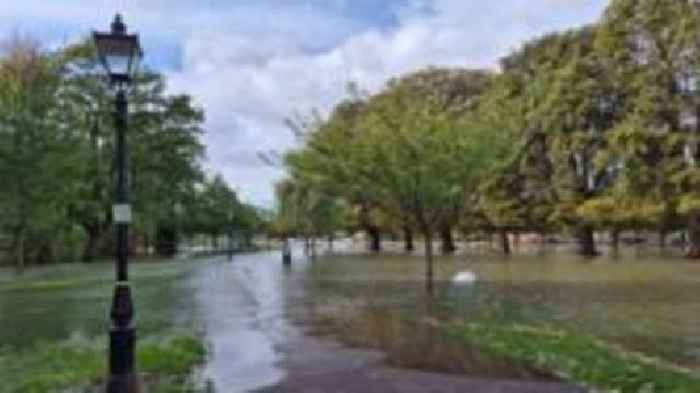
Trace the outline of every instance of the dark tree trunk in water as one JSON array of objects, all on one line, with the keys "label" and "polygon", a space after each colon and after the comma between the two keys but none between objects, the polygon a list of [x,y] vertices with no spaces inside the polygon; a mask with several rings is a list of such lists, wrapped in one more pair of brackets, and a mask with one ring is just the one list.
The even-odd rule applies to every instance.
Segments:
[{"label": "dark tree trunk in water", "polygon": [[695,211],[690,213],[689,217],[688,226],[688,240],[689,246],[687,254],[688,258],[696,259],[700,259],[700,211]]},{"label": "dark tree trunk in water", "polygon": [[635,256],[637,257],[641,256],[642,252],[642,242],[640,241],[641,237],[639,229],[635,229],[634,232],[634,240]]},{"label": "dark tree trunk in water", "polygon": [[317,256],[316,242],[316,238],[314,235],[311,239],[311,258],[315,260]]},{"label": "dark tree trunk in water", "polygon": [[97,254],[100,237],[99,225],[92,225],[85,228],[87,233],[87,239],[84,250],[83,249],[82,260],[83,262],[88,263],[93,261]]},{"label": "dark tree trunk in water", "polygon": [[506,255],[510,255],[511,253],[511,249],[510,242],[508,234],[508,232],[504,230],[502,230],[500,234],[501,238],[502,248],[503,253]]},{"label": "dark tree trunk in water", "polygon": [[432,295],[434,291],[434,259],[433,250],[432,233],[426,231],[425,236],[425,249],[426,265],[425,280],[426,290],[428,294]]},{"label": "dark tree trunk in water", "polygon": [[36,263],[42,265],[50,263],[54,261],[53,249],[52,248],[50,242],[46,241],[41,244],[38,254],[36,258]]},{"label": "dark tree trunk in water", "polygon": [[616,229],[612,229],[610,233],[611,245],[611,254],[614,258],[619,256],[619,247],[620,231]]},{"label": "dark tree trunk in water", "polygon": [[404,227],[404,233],[405,251],[408,252],[412,252],[416,249],[415,248],[413,241],[413,233],[411,229],[407,227]]},{"label": "dark tree trunk in water", "polygon": [[579,251],[579,255],[586,257],[595,257],[600,255],[596,249],[593,227],[589,226],[584,226],[579,229],[578,237]]},{"label": "dark tree trunk in water", "polygon": [[659,248],[660,254],[664,255],[666,248],[666,242],[667,232],[665,228],[663,228],[659,230]]},{"label": "dark tree trunk in water", "polygon": [[369,248],[371,252],[377,253],[381,251],[381,235],[379,230],[375,227],[370,227],[367,231],[369,238],[370,236],[370,241]]},{"label": "dark tree trunk in water", "polygon": [[149,233],[145,233],[143,237],[143,241],[145,254],[147,256],[151,255],[151,237]]},{"label": "dark tree trunk in water", "polygon": [[547,252],[547,234],[543,232],[542,231],[539,235],[539,251],[540,255],[545,255]]},{"label": "dark tree trunk in water", "polygon": [[18,274],[23,274],[25,269],[25,247],[26,233],[24,227],[20,227],[16,232],[13,246],[16,268]]},{"label": "dark tree trunk in water", "polygon": [[212,234],[211,237],[211,243],[212,251],[214,252],[218,251],[218,234]]},{"label": "dark tree trunk in water", "polygon": [[157,255],[163,257],[171,257],[175,255],[177,250],[177,234],[174,228],[170,226],[166,225],[162,225],[157,228],[156,234],[155,245],[155,250]]},{"label": "dark tree trunk in water", "polygon": [[440,234],[441,238],[442,254],[453,254],[456,250],[452,232],[450,227],[446,227],[441,229]]}]

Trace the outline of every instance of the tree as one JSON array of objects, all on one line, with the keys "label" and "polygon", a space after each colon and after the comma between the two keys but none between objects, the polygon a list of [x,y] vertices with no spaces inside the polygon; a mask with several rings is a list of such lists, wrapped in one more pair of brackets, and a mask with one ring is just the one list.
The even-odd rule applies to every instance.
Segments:
[{"label": "tree", "polygon": [[657,0],[634,1],[628,0],[615,0],[608,8],[603,18],[595,47],[606,62],[606,72],[617,80],[616,88],[630,103],[625,109],[612,138],[625,179],[624,184],[634,184],[624,195],[643,210],[634,216],[643,217],[647,225],[660,228],[661,240],[666,230],[675,227],[679,221],[678,214],[686,216],[691,240],[690,256],[700,257],[700,229],[700,216],[695,189],[696,168],[695,161],[699,156],[696,139],[700,124],[700,99],[697,88],[700,32],[698,4],[693,1],[664,2]]},{"label": "tree", "polygon": [[606,190],[613,180],[610,170],[615,161],[601,161],[600,152],[605,151],[608,132],[614,125],[624,101],[605,74],[601,61],[592,50],[596,31],[595,25],[580,29],[545,37],[529,50],[537,52],[536,71],[530,81],[530,86],[523,93],[525,99],[535,104],[528,106],[523,129],[528,130],[532,141],[539,141],[534,147],[538,148],[545,142],[549,162],[551,166],[551,183],[555,204],[550,220],[572,229],[579,241],[579,254],[590,257],[597,255],[594,238],[594,228],[584,219],[577,215],[577,207]]},{"label": "tree", "polygon": [[[75,114],[63,101],[62,61],[60,57],[41,51],[37,43],[28,38],[16,36],[4,44],[4,56],[0,61],[0,176],[3,180],[3,186],[0,192],[0,205],[5,213],[0,222],[1,228],[12,236],[12,256],[19,271],[23,271],[29,252],[34,251],[33,257],[42,260],[50,258],[52,245],[46,242],[54,227],[72,228],[64,219],[68,207],[67,202],[75,197],[76,189],[70,179],[75,175],[80,155],[73,155],[80,142],[74,130],[67,126]],[[26,247],[31,240],[33,247]]]},{"label": "tree", "polygon": [[[491,84],[491,74],[481,71],[442,69],[427,69],[390,82],[385,90],[367,99],[343,102],[304,142],[302,149],[288,156],[287,162],[292,174],[292,182],[285,186],[305,184],[296,180],[306,179],[331,195],[338,197],[359,208],[360,223],[365,226],[373,208],[379,212],[372,221],[377,222],[376,216],[387,217],[404,227],[422,234],[426,241],[426,286],[431,291],[433,283],[433,258],[432,239],[439,233],[454,227],[464,209],[466,192],[472,184],[478,184],[494,162],[501,156],[507,143],[504,135],[494,135],[482,128],[470,114],[475,106],[475,99]],[[298,199],[306,203],[313,199],[308,194]]]},{"label": "tree", "polygon": [[[111,254],[111,206],[113,199],[113,104],[112,93],[102,74],[97,72],[93,46],[85,41],[49,52],[42,50],[39,44],[28,38],[15,36],[4,44],[0,62],[0,173],[7,186],[0,191],[0,208],[13,213],[0,217],[0,231],[11,236],[13,261],[21,268],[28,262],[49,262],[56,259],[74,258],[75,250],[82,248],[82,260],[89,261],[99,255]],[[134,194],[135,236],[143,237],[146,251],[153,237],[160,237],[171,226],[174,204],[186,201],[194,186],[202,176],[200,165],[204,149],[199,140],[203,115],[187,95],[167,96],[163,76],[145,69],[138,75],[132,88],[132,110],[129,139],[132,190]]]}]

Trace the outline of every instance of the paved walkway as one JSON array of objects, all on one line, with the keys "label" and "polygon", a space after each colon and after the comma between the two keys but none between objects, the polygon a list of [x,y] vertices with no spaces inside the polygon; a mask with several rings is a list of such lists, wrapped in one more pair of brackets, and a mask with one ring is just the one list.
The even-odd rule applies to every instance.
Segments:
[{"label": "paved walkway", "polygon": [[584,393],[585,390],[564,384],[481,379],[459,376],[390,368],[382,361],[382,355],[376,352],[349,349],[333,343],[310,338],[299,337],[298,340],[283,350],[284,358],[280,365],[286,370],[286,375],[278,384],[255,391],[261,393],[459,393]]}]

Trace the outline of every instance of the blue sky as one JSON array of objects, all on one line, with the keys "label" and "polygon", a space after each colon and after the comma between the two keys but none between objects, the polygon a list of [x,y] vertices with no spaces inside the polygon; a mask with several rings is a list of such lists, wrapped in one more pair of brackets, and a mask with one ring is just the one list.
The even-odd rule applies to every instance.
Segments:
[{"label": "blue sky", "polygon": [[306,113],[315,107],[325,113],[343,96],[346,83],[353,80],[368,91],[376,91],[392,76],[430,65],[494,68],[498,59],[527,40],[548,32],[582,25],[597,20],[607,4],[608,0],[513,0],[503,1],[457,0],[1,0],[0,8],[0,38],[15,32],[33,35],[50,48],[78,39],[94,29],[107,29],[115,11],[122,12],[130,29],[141,34],[148,65],[167,73],[171,92],[190,92],[207,113],[205,142],[208,147],[207,169],[223,173],[244,198],[259,205],[270,206],[273,202],[272,184],[284,174],[279,170],[267,167],[257,158],[257,152],[263,150],[284,150],[294,146],[292,135],[283,125],[284,119],[296,112]]}]

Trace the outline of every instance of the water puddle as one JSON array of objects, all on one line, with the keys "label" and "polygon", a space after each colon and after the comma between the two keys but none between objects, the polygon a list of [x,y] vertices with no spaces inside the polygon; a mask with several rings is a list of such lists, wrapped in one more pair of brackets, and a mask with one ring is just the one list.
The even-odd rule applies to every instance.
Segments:
[{"label": "water puddle", "polygon": [[278,264],[270,263],[271,255],[259,254],[252,256],[239,256],[231,263],[213,264],[207,269],[199,273],[195,279],[198,287],[197,296],[201,323],[211,347],[211,355],[204,371],[204,377],[209,380],[215,391],[222,393],[232,393],[248,391],[277,383],[285,377],[285,371],[278,366],[282,356],[276,348],[287,330],[291,329],[281,317],[283,312],[280,292]]}]

